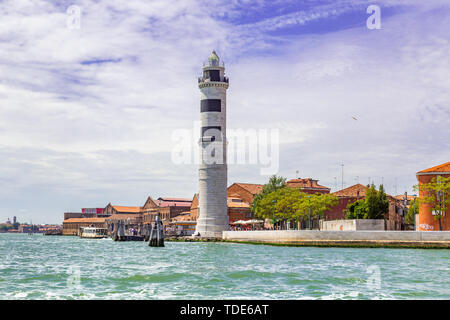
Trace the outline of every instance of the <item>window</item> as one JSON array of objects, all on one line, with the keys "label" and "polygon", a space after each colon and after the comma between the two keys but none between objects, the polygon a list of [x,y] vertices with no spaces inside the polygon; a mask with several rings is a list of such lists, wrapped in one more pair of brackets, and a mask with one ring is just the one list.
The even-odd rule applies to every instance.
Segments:
[{"label": "window", "polygon": [[221,132],[221,127],[219,126],[210,126],[206,127],[202,127],[202,137],[210,137],[211,139],[211,141],[222,141]]},{"label": "window", "polygon": [[209,76],[212,82],[213,81],[220,81],[220,71],[218,70],[209,70]]}]

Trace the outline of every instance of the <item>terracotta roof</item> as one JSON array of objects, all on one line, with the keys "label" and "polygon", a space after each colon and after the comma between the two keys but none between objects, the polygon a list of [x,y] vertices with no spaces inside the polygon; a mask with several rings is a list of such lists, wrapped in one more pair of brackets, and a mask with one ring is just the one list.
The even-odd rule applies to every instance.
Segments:
[{"label": "terracotta roof", "polygon": [[244,202],[228,202],[227,205],[229,208],[250,208],[250,205],[248,203]]},{"label": "terracotta roof", "polygon": [[449,162],[429,168],[418,172],[417,174],[428,173],[446,172],[450,172],[450,162]]},{"label": "terracotta roof", "polygon": [[343,197],[356,197],[358,196],[363,197],[365,196],[367,187],[361,184],[356,184],[354,185],[341,190],[337,191],[331,194],[338,196]]},{"label": "terracotta roof", "polygon": [[[241,199],[237,198],[228,197],[227,202],[227,206],[233,208],[250,208],[250,204],[246,203],[248,202],[243,202]],[[240,201],[235,201],[235,200],[239,200]]]},{"label": "terracotta roof", "polygon": [[[396,196],[392,197],[396,199],[399,200],[404,200],[404,195],[398,195]],[[407,195],[407,200],[409,201],[413,201],[415,197],[412,195]]]},{"label": "terracotta roof", "polygon": [[293,179],[289,180],[286,184],[290,187],[296,187],[305,188],[330,190],[330,188],[323,186],[318,184],[318,180],[315,180],[311,178],[302,178],[304,179],[298,178],[300,179]]},{"label": "terracotta roof", "polygon": [[[339,197],[365,197],[367,188],[368,187],[361,184],[356,184],[354,185],[349,187],[335,192],[331,194],[338,196]],[[399,200],[394,197],[386,193],[387,198],[389,198],[393,200]]]},{"label": "terracotta roof", "polygon": [[143,215],[139,213],[134,213],[136,214],[114,214],[106,218],[106,220],[121,220],[132,219],[139,218]]},{"label": "terracotta roof", "polygon": [[263,185],[259,184],[240,183],[239,183],[234,183],[245,189],[254,195],[258,194],[262,191],[263,187]]},{"label": "terracotta roof", "polygon": [[106,218],[70,218],[65,220],[64,219],[63,223],[104,223]]},{"label": "terracotta roof", "polygon": [[136,213],[142,212],[141,211],[141,207],[122,206],[117,206],[113,205],[112,207],[118,212]]}]

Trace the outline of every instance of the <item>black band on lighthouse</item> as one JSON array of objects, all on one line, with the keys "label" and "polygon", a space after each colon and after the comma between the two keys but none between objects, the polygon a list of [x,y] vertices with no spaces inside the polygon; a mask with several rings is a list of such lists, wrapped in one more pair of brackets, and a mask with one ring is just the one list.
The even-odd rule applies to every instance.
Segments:
[{"label": "black band on lighthouse", "polygon": [[201,100],[201,112],[221,112],[221,100],[219,99],[203,99],[205,100]]}]

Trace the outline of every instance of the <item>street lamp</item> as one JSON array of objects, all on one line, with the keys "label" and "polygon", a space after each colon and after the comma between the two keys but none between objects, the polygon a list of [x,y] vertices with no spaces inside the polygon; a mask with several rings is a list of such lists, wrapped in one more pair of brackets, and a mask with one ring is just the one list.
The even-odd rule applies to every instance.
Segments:
[{"label": "street lamp", "polygon": [[272,201],[274,205],[273,212],[273,230],[275,230],[275,217],[274,219],[275,214],[275,210],[276,200],[274,200]]},{"label": "street lamp", "polygon": [[311,211],[310,200],[312,196],[308,196],[309,213],[309,230],[312,230],[311,221]]}]

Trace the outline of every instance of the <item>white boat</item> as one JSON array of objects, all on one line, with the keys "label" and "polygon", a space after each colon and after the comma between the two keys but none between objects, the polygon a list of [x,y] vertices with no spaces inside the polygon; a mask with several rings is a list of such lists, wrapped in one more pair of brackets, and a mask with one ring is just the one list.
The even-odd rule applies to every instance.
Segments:
[{"label": "white boat", "polygon": [[109,229],[105,228],[87,227],[83,227],[81,228],[80,237],[83,238],[95,238],[97,239],[104,238],[108,237],[108,230]]}]

